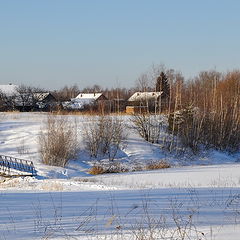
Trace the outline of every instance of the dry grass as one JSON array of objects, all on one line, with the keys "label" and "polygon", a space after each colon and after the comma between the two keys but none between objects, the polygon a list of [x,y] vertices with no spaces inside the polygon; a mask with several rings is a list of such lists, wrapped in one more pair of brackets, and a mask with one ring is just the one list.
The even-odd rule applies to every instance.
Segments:
[{"label": "dry grass", "polygon": [[91,116],[102,115],[98,112],[92,111],[79,111],[63,110],[57,110],[59,111],[54,111],[50,113],[53,115],[75,115],[79,116],[77,115],[84,116]]},{"label": "dry grass", "polygon": [[145,166],[139,165],[135,165],[130,169],[124,166],[120,163],[117,163],[105,165],[94,165],[88,172],[89,174],[96,175],[102,174],[119,173],[123,173],[127,172],[132,171],[132,172],[139,171],[153,170],[170,168],[171,166],[169,163],[163,160],[161,160],[159,161],[150,163]]},{"label": "dry grass", "polygon": [[1,111],[1,114],[7,113],[8,114],[17,114],[22,113],[18,110],[8,110],[4,111]]},{"label": "dry grass", "polygon": [[170,164],[163,160],[161,160],[157,162],[153,162],[151,163],[146,166],[146,170],[152,170],[161,169],[170,168],[171,166]]},{"label": "dry grass", "polygon": [[[102,116],[103,114],[102,112],[98,111],[92,111],[86,110],[82,111],[78,110],[74,111],[66,110],[60,110],[56,111],[52,111],[51,114],[54,115],[68,115],[85,116]],[[124,111],[125,112],[118,112],[104,113],[104,115],[111,116],[125,116],[125,115],[129,116],[129,114]]]},{"label": "dry grass", "polygon": [[105,166],[95,165],[90,169],[88,173],[94,175],[104,174],[117,173],[122,173],[130,171],[119,163],[115,163],[113,164],[109,164]]},{"label": "dry grass", "polygon": [[90,174],[95,175],[104,174],[105,172],[104,168],[100,166],[94,166],[91,168],[90,169],[88,172]]},{"label": "dry grass", "polygon": [[130,171],[134,172],[139,171],[144,171],[145,169],[145,167],[139,164],[135,164],[132,166],[132,170]]}]

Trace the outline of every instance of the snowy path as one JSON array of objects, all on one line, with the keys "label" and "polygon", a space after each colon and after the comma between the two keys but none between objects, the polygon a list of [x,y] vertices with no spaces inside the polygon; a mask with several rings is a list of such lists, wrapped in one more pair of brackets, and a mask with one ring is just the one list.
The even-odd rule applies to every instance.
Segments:
[{"label": "snowy path", "polygon": [[161,159],[165,157],[164,156],[161,152],[159,148],[159,147],[147,142],[135,133],[133,132],[131,132],[131,134],[128,138],[127,142],[127,146],[125,150],[125,152],[128,156],[130,160],[131,161],[135,163],[139,163],[147,161],[156,161]]}]

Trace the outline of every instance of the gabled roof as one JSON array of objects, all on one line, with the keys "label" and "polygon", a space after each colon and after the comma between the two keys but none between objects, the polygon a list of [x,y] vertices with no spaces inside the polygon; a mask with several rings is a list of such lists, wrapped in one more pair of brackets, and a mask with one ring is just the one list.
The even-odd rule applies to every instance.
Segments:
[{"label": "gabled roof", "polygon": [[17,92],[18,85],[10,84],[6,84],[8,85],[0,85],[0,91],[5,94],[9,96],[15,95]]},{"label": "gabled roof", "polygon": [[105,95],[104,97],[103,93],[80,93],[76,98],[72,98],[70,102],[66,102],[62,105],[65,107],[73,109],[82,109],[85,107],[83,106],[94,104],[95,101],[99,99],[99,98],[103,96],[105,99]]},{"label": "gabled roof", "polygon": [[89,99],[93,100],[96,100],[104,94],[102,93],[79,93],[76,98],[77,99],[87,99],[91,100]]},{"label": "gabled roof", "polygon": [[137,92],[133,94],[128,100],[129,101],[141,101],[152,100],[156,100],[161,96],[162,92]]},{"label": "gabled roof", "polygon": [[35,93],[33,94],[34,98],[38,101],[42,101],[51,94],[48,92],[42,92],[40,93]]}]

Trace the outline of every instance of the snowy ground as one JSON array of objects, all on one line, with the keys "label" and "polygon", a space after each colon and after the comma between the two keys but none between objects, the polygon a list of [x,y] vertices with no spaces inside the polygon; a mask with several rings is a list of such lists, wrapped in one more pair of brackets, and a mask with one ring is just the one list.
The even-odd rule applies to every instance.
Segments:
[{"label": "snowy ground", "polygon": [[[128,135],[127,146],[123,153],[119,156],[120,160],[128,164],[143,164],[148,161],[163,159],[175,165],[171,168],[162,170],[91,176],[86,172],[89,167],[87,156],[81,152],[77,161],[70,162],[66,169],[46,166],[41,163],[38,152],[37,139],[39,131],[46,116],[42,114],[5,114],[0,125],[0,154],[13,156],[33,161],[39,175],[34,178],[29,177],[9,179],[0,179],[0,239],[100,239],[100,235],[104,239],[138,239],[140,235],[154,234],[158,236],[173,237],[177,238],[177,234],[183,234],[184,230],[194,239],[224,239],[235,240],[239,239],[240,231],[240,154],[231,155],[211,150],[196,157],[186,156],[179,158],[162,152],[157,145],[148,144],[132,131]],[[77,120],[79,128],[79,136],[81,136],[81,128],[88,119],[82,116],[72,116],[71,118]],[[175,232],[176,228],[182,231]],[[186,234],[184,239],[189,239]],[[149,229],[146,233],[143,229]]]},{"label": "snowy ground", "polygon": [[[194,239],[228,239],[235,240],[239,239],[239,233],[240,229],[239,222],[239,188],[168,188],[166,189],[144,190],[123,190],[113,191],[113,190],[66,192],[11,192],[2,192],[1,197],[1,210],[0,223],[1,239],[50,239],[54,238],[65,239],[74,239],[74,237],[79,237],[76,239],[91,239],[101,234],[106,236],[110,233],[122,235],[127,234],[131,234],[135,228],[151,227],[151,230],[158,233],[159,229],[171,231],[179,225],[182,229],[191,227],[192,235],[193,236],[200,232],[204,234],[201,238],[190,238]],[[177,223],[173,222],[177,219]]]}]

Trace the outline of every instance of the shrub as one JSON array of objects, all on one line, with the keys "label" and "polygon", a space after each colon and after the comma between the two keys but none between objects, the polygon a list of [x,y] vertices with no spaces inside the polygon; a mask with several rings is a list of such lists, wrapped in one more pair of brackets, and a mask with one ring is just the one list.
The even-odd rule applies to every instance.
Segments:
[{"label": "shrub", "polygon": [[39,139],[38,137],[40,155],[43,163],[48,165],[65,167],[66,163],[71,159],[74,159],[76,156],[78,146],[77,141],[76,126],[70,123],[66,117],[60,116],[62,117],[49,115],[46,122],[44,124],[44,128],[40,132]]},{"label": "shrub", "polygon": [[146,140],[147,141],[153,143],[158,143],[161,131],[162,124],[162,120],[160,115],[154,115],[147,113],[139,113],[141,114],[136,114],[132,116],[131,120],[140,136]]},{"label": "shrub", "polygon": [[84,129],[84,134],[83,136],[86,148],[92,157],[96,158],[102,155],[102,156],[107,155],[109,160],[112,161],[115,159],[117,153],[123,146],[123,142],[127,136],[124,132],[124,122],[116,117],[104,116],[99,116],[101,117],[96,117],[90,120],[88,124]]}]

